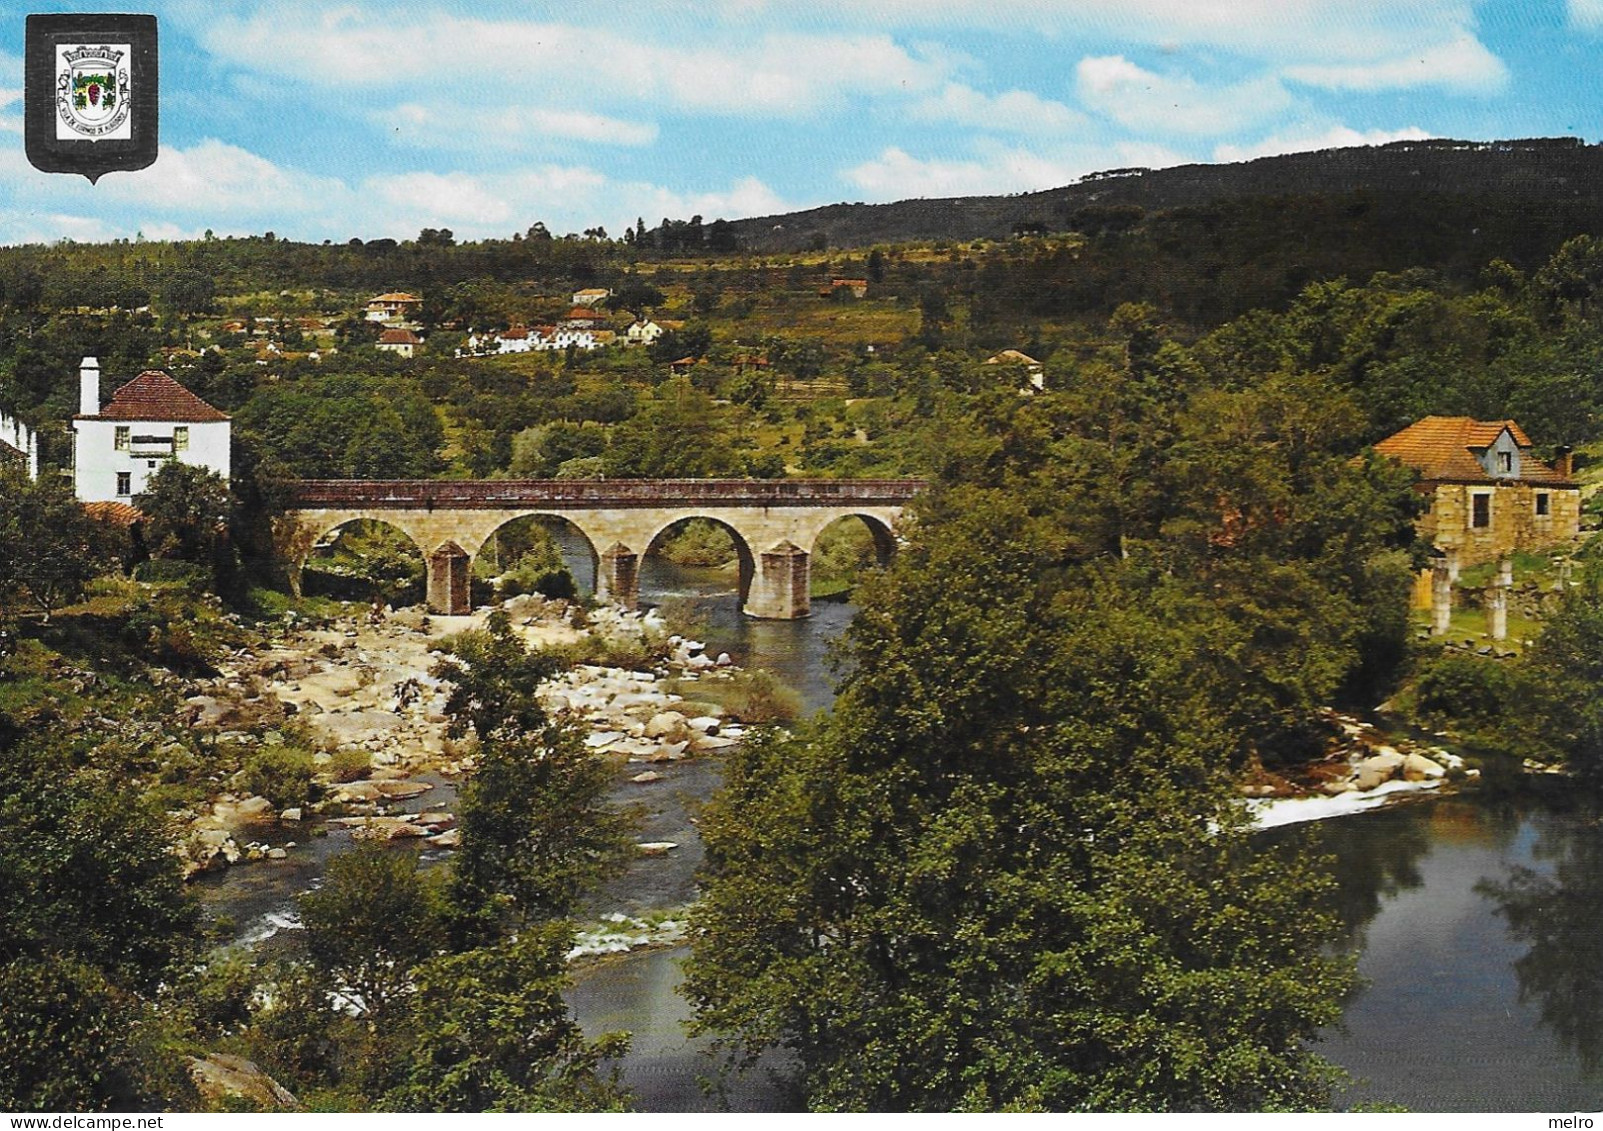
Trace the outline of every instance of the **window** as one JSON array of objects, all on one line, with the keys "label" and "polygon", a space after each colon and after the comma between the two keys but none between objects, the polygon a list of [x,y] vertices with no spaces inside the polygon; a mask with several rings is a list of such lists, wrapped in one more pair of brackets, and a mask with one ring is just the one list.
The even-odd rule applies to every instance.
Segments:
[{"label": "window", "polygon": [[1497,460],[1498,472],[1506,474],[1512,474],[1514,470],[1513,459],[1513,453],[1508,451],[1499,451],[1497,454]]},{"label": "window", "polygon": [[1490,513],[1491,495],[1488,491],[1472,495],[1472,517],[1471,524],[1473,528],[1484,529],[1490,527]]},{"label": "window", "polygon": [[187,451],[189,447],[189,428],[185,426],[175,426],[173,433],[173,448],[174,452]]},{"label": "window", "polygon": [[131,428],[127,426],[116,426],[114,433],[114,449],[118,451],[126,451],[130,449],[131,437]]},{"label": "window", "polygon": [[116,472],[117,480],[116,492],[118,496],[129,496],[131,493],[131,472]]},{"label": "window", "polygon": [[1538,516],[1546,516],[1550,515],[1550,494],[1545,492],[1539,492],[1534,495],[1535,514]]}]

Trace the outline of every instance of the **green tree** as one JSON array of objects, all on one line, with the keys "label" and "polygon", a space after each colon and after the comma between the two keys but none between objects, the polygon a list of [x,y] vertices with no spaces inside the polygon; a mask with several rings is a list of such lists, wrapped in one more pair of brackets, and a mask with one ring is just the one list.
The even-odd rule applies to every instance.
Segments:
[{"label": "green tree", "polygon": [[1507,720],[1514,731],[1524,736],[1524,744],[1557,752],[1593,800],[1603,797],[1603,565],[1589,563],[1578,585],[1566,592],[1556,613],[1548,618],[1539,637],[1524,659],[1533,701],[1525,703],[1518,719]]},{"label": "green tree", "polygon": [[228,482],[221,476],[207,468],[174,460],[163,464],[147,482],[145,491],[134,497],[134,503],[145,516],[147,544],[156,557],[212,566],[226,553],[231,504]]},{"label": "green tree", "polygon": [[46,477],[35,482],[19,471],[0,467],[0,612],[25,600],[40,609],[47,623],[53,610],[80,595],[86,582],[110,565],[112,542],[108,532],[91,518],[62,481]]},{"label": "green tree", "polygon": [[382,1017],[411,991],[411,968],[442,948],[441,914],[433,888],[418,871],[417,855],[368,844],[331,858],[324,885],[299,897],[298,905],[306,930],[306,951],[339,998],[368,1016]]},{"label": "green tree", "polygon": [[[1328,948],[1340,929],[1328,903],[1332,885],[1317,866],[1250,841],[1231,787],[1231,764],[1275,734],[1281,714],[1334,690],[1357,661],[1348,588],[1393,531],[1385,502],[1406,491],[1314,442],[1289,401],[1229,406],[1248,421],[1235,436],[1254,490],[1297,490],[1297,458],[1317,491],[1298,516],[1312,524],[1304,542],[1272,520],[1231,525],[1240,505],[1272,517],[1275,504],[1242,495],[1177,538],[1186,501],[1154,497],[1111,546],[1064,450],[1089,455],[1097,424],[1072,411],[1073,397],[985,398],[917,511],[894,567],[867,585],[847,649],[854,664],[831,718],[799,737],[761,736],[729,760],[726,786],[701,821],[709,860],[687,985],[701,1029],[725,1034],[742,1064],[775,1044],[793,1050],[809,1105],[829,1109],[1258,1110],[1325,1106],[1335,1072],[1307,1049],[1308,1038],[1337,1017],[1353,968]],[[1200,461],[1195,444],[1166,429],[1149,437],[1146,476],[1158,482]],[[1389,519],[1321,557],[1315,543],[1368,506]],[[1257,648],[1273,659],[1290,700],[1239,680]],[[1254,611],[1275,593],[1253,571],[1317,589]],[[1295,616],[1314,655],[1299,668],[1299,642],[1279,638]],[[1197,493],[1212,508],[1224,468]],[[1142,399],[1141,379],[1127,377],[1121,397]],[[1225,561],[1198,577],[1210,554]]]},{"label": "green tree", "polygon": [[172,1053],[146,1038],[153,1029],[150,1001],[189,950],[198,922],[198,908],[185,894],[162,814],[107,775],[74,765],[82,750],[68,756],[50,733],[36,734],[21,746],[5,746],[13,729],[0,710],[0,825],[8,834],[0,840],[0,1105],[12,1110],[64,1109],[121,1110],[161,1107],[189,1100],[181,1076],[167,1071]]},{"label": "green tree", "polygon": [[416,969],[416,1010],[426,1019],[411,1055],[406,1082],[392,1093],[387,1103],[409,1111],[623,1111],[626,1095],[603,1063],[624,1053],[628,1040],[621,1034],[609,1034],[593,1042],[585,1040],[561,996],[568,979],[565,952],[572,935],[563,924],[526,925],[516,936],[483,948],[430,960]]},{"label": "green tree", "polygon": [[433,675],[451,684],[446,707],[456,734],[470,727],[480,741],[476,770],[461,790],[458,814],[461,842],[453,868],[452,897],[463,916],[462,931],[494,931],[505,921],[524,925],[570,914],[579,896],[617,864],[623,843],[621,818],[603,800],[611,778],[606,765],[585,748],[581,734],[565,721],[548,717],[535,691],[562,666],[551,654],[529,649],[501,611],[490,616],[485,629],[462,633],[451,641],[451,653],[436,665]]}]

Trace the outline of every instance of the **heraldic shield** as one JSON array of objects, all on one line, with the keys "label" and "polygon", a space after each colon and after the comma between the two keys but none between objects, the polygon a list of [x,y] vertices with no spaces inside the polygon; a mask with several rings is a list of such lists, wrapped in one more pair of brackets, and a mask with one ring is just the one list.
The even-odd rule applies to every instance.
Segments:
[{"label": "heraldic shield", "polygon": [[29,15],[25,59],[25,138],[28,160],[41,171],[79,173],[95,182],[104,172],[137,170],[152,164],[157,154],[159,104],[156,17],[148,15],[109,14]]}]

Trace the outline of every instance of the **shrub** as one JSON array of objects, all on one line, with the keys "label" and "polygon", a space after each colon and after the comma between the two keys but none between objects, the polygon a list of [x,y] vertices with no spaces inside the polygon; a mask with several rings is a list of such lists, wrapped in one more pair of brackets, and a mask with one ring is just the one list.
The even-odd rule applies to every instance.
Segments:
[{"label": "shrub", "polygon": [[254,752],[247,757],[240,773],[241,788],[249,793],[266,797],[279,809],[303,805],[312,799],[314,763],[311,753],[301,748],[282,746],[268,746]]},{"label": "shrub", "polygon": [[768,725],[794,721],[801,713],[800,695],[795,690],[784,685],[770,672],[758,668],[738,673],[728,681],[722,696],[728,710],[743,722],[755,725]]},{"label": "shrub", "polygon": [[329,773],[335,783],[348,783],[366,778],[372,770],[370,755],[365,751],[352,748],[343,748],[334,753],[328,767]]},{"label": "shrub", "polygon": [[1478,730],[1493,726],[1517,710],[1524,696],[1520,671],[1511,665],[1494,659],[1462,654],[1445,653],[1426,663],[1416,682],[1415,701],[1418,714],[1427,721],[1456,722]]}]

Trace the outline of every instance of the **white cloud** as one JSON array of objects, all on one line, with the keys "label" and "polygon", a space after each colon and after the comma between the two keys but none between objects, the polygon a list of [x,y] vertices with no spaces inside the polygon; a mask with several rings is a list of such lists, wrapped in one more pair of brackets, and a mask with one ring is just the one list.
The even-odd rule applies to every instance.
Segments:
[{"label": "white cloud", "polygon": [[1569,0],[1567,5],[1569,21],[1574,26],[1589,31],[1603,31],[1603,0]]},{"label": "white cloud", "polygon": [[1492,91],[1502,88],[1508,80],[1508,67],[1471,35],[1463,34],[1451,40],[1405,55],[1368,61],[1286,66],[1284,73],[1289,78],[1318,87],[1369,92],[1427,86],[1436,86],[1462,91]]},{"label": "white cloud", "polygon": [[913,104],[909,116],[922,121],[951,123],[991,132],[1043,135],[1061,135],[1086,125],[1085,115],[1060,102],[1044,99],[1033,93],[1022,90],[1011,90],[998,95],[989,95],[959,83],[948,83],[940,91]]},{"label": "white cloud", "polygon": [[[808,18],[816,22],[823,16],[849,26],[895,29],[971,28],[993,33],[1071,39],[1097,35],[1159,48],[1209,48],[1238,56],[1285,62],[1294,57],[1310,60],[1382,57],[1447,41],[1475,26],[1477,0],[1154,0],[1014,0],[1002,7],[993,0],[880,0],[808,0]],[[725,0],[726,16],[752,19],[757,11],[775,20],[794,10],[790,0]],[[1571,0],[1572,5],[1593,6],[1601,0]]]},{"label": "white cloud", "polygon": [[1272,136],[1244,145],[1220,144],[1214,148],[1214,161],[1225,162],[1243,161],[1261,157],[1334,148],[1381,145],[1396,141],[1423,140],[1433,136],[1414,125],[1397,130],[1379,130],[1361,131],[1338,125],[1317,133]]},{"label": "white cloud", "polygon": [[877,200],[1037,191],[1071,183],[1088,172],[1111,168],[1138,165],[1155,168],[1183,163],[1188,159],[1172,150],[1150,143],[1121,144],[1083,147],[1060,153],[1044,154],[1024,149],[982,145],[974,158],[917,158],[898,147],[887,147],[878,157],[843,171],[843,178]]},{"label": "white cloud", "polygon": [[447,104],[424,105],[413,101],[387,110],[374,110],[367,115],[371,123],[397,142],[418,147],[484,151],[485,146],[502,153],[524,153],[538,148],[549,139],[556,138],[630,147],[649,145],[658,138],[656,123],[630,121],[579,110],[555,110],[535,107],[509,108],[488,112]]},{"label": "white cloud", "polygon": [[1266,77],[1228,86],[1206,87],[1188,76],[1162,75],[1147,70],[1119,55],[1082,58],[1076,68],[1076,89],[1085,104],[1130,129],[1164,134],[1225,135],[1278,115],[1290,105],[1291,97],[1275,78]]},{"label": "white cloud", "polygon": [[93,188],[80,178],[45,175],[29,167],[18,149],[0,151],[0,241],[49,242],[58,239],[103,240],[143,233],[150,238],[194,237],[211,228],[219,235],[245,235],[269,229],[292,239],[407,238],[425,227],[448,227],[463,239],[506,236],[540,219],[554,232],[580,231],[601,224],[619,232],[639,216],[692,215],[733,218],[792,210],[793,206],[755,177],[741,178],[723,190],[683,193],[644,181],[614,179],[594,168],[551,164],[497,173],[412,171],[348,181],[279,165],[233,145],[209,139],[189,148],[166,148],[147,171],[108,174]]},{"label": "white cloud", "polygon": [[346,87],[403,90],[411,103],[422,103],[441,90],[469,96],[476,112],[495,112],[514,103],[585,110],[616,104],[726,116],[808,117],[853,95],[923,92],[937,87],[947,75],[949,60],[922,57],[881,34],[809,34],[778,31],[754,36],[722,36],[700,27],[689,42],[678,43],[655,28],[580,27],[572,24],[471,18],[445,12],[396,9],[368,15],[344,7],[288,20],[279,8],[250,16],[205,19],[193,32],[212,54],[244,70],[275,75],[325,89]]}]

